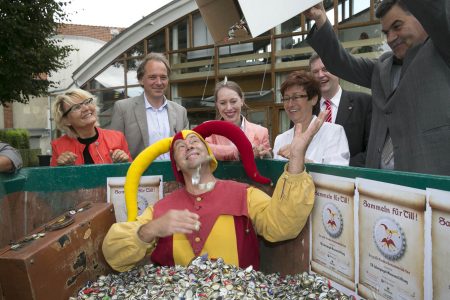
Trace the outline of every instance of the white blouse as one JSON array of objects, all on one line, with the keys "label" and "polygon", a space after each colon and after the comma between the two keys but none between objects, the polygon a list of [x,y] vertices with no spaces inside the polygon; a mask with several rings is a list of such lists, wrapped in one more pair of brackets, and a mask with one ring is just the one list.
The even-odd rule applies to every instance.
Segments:
[{"label": "white blouse", "polygon": [[[341,125],[325,122],[313,138],[306,152],[305,159],[311,162],[325,164],[349,166],[350,155],[348,143],[344,129]],[[277,154],[278,152],[283,145],[291,144],[294,134],[294,128],[292,128],[276,137],[273,150],[274,155],[274,159],[285,160],[287,159]],[[314,116],[311,122],[317,117]]]}]

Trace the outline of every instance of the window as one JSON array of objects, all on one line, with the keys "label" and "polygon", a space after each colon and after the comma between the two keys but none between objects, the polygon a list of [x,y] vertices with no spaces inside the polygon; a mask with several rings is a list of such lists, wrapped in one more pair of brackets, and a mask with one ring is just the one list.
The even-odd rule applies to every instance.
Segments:
[{"label": "window", "polygon": [[147,39],[147,53],[154,52],[164,53],[166,51],[164,35],[164,30],[162,30]]},{"label": "window", "polygon": [[127,84],[128,86],[133,85],[139,84],[137,77],[137,69],[140,64],[143,61],[140,59],[130,59],[126,61],[127,63],[127,69],[126,76]]},{"label": "window", "polygon": [[181,21],[170,27],[170,50],[186,49],[188,46],[188,30],[187,19],[185,19]]},{"label": "window", "polygon": [[140,56],[144,55],[144,43],[145,42],[141,41],[129,49],[126,53],[127,57],[133,57]]},{"label": "window", "polygon": [[94,82],[94,86],[91,86],[91,88],[98,89],[113,87],[121,87],[125,85],[124,78],[124,69],[122,61],[117,61],[109,66],[109,67],[98,75],[96,77]]}]

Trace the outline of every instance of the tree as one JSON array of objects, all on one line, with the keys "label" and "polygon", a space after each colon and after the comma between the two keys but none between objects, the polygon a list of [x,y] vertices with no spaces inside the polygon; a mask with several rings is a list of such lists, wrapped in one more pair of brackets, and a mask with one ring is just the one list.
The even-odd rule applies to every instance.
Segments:
[{"label": "tree", "polygon": [[59,24],[69,21],[68,15],[62,9],[71,2],[49,0],[0,0],[0,102],[3,106],[8,102],[15,102],[28,103],[32,96],[39,97],[47,94],[49,88],[55,87],[57,83],[48,79],[48,75],[66,66],[65,59],[73,49],[71,46],[62,46],[58,44],[62,41],[55,38]]}]

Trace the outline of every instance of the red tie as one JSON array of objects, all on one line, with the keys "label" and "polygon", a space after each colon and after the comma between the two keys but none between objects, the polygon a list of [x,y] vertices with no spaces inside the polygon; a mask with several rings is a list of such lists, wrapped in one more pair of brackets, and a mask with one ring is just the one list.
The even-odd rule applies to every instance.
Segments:
[{"label": "red tie", "polygon": [[327,114],[326,120],[324,121],[332,123],[332,110],[331,101],[328,99],[326,99],[325,102]]}]

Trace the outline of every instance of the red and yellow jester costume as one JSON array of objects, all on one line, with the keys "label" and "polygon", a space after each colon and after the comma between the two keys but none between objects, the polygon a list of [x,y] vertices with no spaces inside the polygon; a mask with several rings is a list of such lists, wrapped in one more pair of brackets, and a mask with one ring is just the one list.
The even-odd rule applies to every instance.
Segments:
[{"label": "red and yellow jester costume", "polygon": [[[127,271],[150,253],[153,262],[163,265],[187,265],[194,257],[207,253],[210,258],[223,258],[226,263],[242,267],[252,265],[256,270],[259,266],[259,254],[257,234],[272,242],[280,241],[296,237],[304,226],[313,206],[314,200],[314,185],[310,176],[304,171],[299,174],[289,174],[286,170],[279,178],[272,197],[254,187],[228,180],[218,180],[212,189],[200,195],[191,195],[183,188],[173,192],[152,206],[147,208],[141,216],[137,217],[136,221],[117,223],[112,226],[105,239],[103,246],[104,255],[110,265],[118,271]],[[170,209],[187,209],[199,215],[202,226],[199,231],[188,235],[182,234],[175,234],[147,244],[140,240],[137,234],[140,226],[163,215]],[[244,165],[248,174],[262,182],[259,173],[250,171],[252,162],[245,161]],[[193,133],[204,139],[195,131],[185,130],[177,134],[172,142]],[[173,152],[171,147],[172,162],[177,180],[183,182],[182,174],[177,171],[173,158]],[[210,163],[212,171],[216,168],[217,163],[214,158]],[[229,126],[220,120],[203,124],[220,122],[220,126]],[[251,144],[246,151],[241,147],[240,152],[251,151]],[[205,136],[203,128],[198,131]],[[210,154],[210,148],[205,144]],[[245,159],[245,154],[240,157]]]}]

